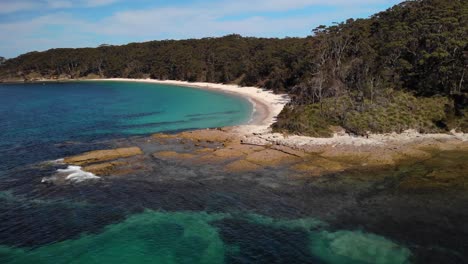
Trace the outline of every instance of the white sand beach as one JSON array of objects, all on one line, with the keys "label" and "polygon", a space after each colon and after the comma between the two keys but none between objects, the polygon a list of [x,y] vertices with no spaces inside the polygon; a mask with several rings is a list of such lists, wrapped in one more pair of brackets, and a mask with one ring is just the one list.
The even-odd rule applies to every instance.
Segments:
[{"label": "white sand beach", "polygon": [[284,107],[290,100],[288,96],[283,94],[275,94],[270,91],[256,87],[242,87],[235,85],[207,83],[203,82],[192,82],[169,80],[139,79],[115,78],[110,79],[93,79],[89,81],[110,81],[141,82],[183,86],[213,90],[234,94],[245,97],[254,105],[254,112],[251,121],[247,124],[233,127],[230,131],[235,133],[242,137],[244,142],[259,145],[274,144],[283,145],[295,148],[307,148],[317,146],[353,146],[357,147],[366,146],[381,146],[424,141],[445,141],[450,140],[464,142],[468,142],[468,134],[452,132],[448,134],[422,134],[414,130],[409,130],[399,134],[395,133],[385,134],[371,134],[367,137],[355,136],[343,132],[334,134],[332,138],[317,138],[305,136],[293,135],[285,135],[278,133],[272,133],[270,126],[275,122],[277,117]]},{"label": "white sand beach", "polygon": [[168,80],[140,79],[113,78],[111,79],[93,79],[89,81],[100,81],[139,82],[161,84],[182,86],[212,90],[233,94],[244,97],[252,103],[254,111],[253,110],[252,118],[248,124],[236,127],[236,131],[242,134],[263,133],[271,132],[269,127],[275,122],[278,115],[289,101],[289,97],[284,94],[275,94],[270,91],[256,87],[243,87],[235,85],[225,84],[220,84],[200,82],[192,82]]}]

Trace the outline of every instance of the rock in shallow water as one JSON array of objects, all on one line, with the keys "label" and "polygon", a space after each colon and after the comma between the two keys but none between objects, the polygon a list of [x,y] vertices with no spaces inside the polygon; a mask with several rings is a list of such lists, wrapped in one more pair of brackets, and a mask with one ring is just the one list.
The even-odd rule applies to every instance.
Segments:
[{"label": "rock in shallow water", "polygon": [[242,172],[255,171],[260,169],[262,167],[260,166],[245,160],[238,160],[228,164],[225,168],[227,171],[232,172]]},{"label": "rock in shallow water", "polygon": [[92,173],[99,176],[107,176],[111,174],[111,173],[115,171],[116,167],[126,165],[127,163],[128,162],[123,162],[116,161],[112,162],[108,162],[90,165],[83,168],[84,171]]},{"label": "rock in shallow water", "polygon": [[129,157],[143,154],[142,150],[137,147],[131,147],[127,148],[122,148],[106,150],[97,150],[74,156],[65,158],[64,162],[68,164],[79,165],[86,165],[90,164],[95,163]]}]

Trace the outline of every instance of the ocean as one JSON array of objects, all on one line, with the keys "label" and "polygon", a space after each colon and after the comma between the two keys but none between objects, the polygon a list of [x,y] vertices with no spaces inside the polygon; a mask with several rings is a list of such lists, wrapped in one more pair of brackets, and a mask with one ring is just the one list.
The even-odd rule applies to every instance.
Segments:
[{"label": "ocean", "polygon": [[0,152],[4,158],[0,166],[0,176],[3,171],[22,165],[49,159],[54,159],[70,154],[68,149],[63,153],[55,146],[72,141],[86,143],[90,141],[162,132],[180,131],[191,129],[230,126],[247,122],[251,118],[252,106],[247,100],[238,97],[216,92],[177,86],[142,83],[118,82],[69,82],[61,83],[49,82],[47,83],[10,84],[0,84]]},{"label": "ocean", "polygon": [[134,175],[59,185],[44,184],[40,180],[56,172],[54,160],[90,150],[112,148],[124,143],[146,147],[145,151],[182,150],[190,147],[176,140],[163,146],[156,141],[147,144],[149,134],[160,132],[168,133],[199,128],[230,126],[249,122],[253,107],[246,99],[230,95],[198,89],[145,83],[107,82],[67,82],[63,83],[0,84],[0,263],[262,263],[327,263],[346,264],[375,263],[385,264],[412,263],[462,263],[466,256],[463,250],[466,244],[466,197],[465,193],[448,195],[434,192],[406,193],[398,189],[399,182],[413,175],[426,175],[438,170],[450,175],[463,173],[467,153],[451,152],[414,165],[387,169],[344,172],[306,179],[295,178],[288,169],[267,167],[255,172],[241,173],[227,173],[219,163],[201,165],[154,159]]}]

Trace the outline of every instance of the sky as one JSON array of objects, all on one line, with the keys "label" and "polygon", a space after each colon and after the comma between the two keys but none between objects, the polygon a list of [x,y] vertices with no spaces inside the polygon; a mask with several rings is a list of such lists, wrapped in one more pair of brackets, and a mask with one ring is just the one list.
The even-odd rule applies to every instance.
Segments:
[{"label": "sky", "polygon": [[217,0],[174,0],[170,1],[154,0],[0,0],[0,56],[11,58],[30,51],[42,51],[53,48],[97,47],[101,44],[119,45],[134,42],[142,42],[152,40],[216,37],[232,34],[240,34],[244,36],[269,37],[303,37],[311,35],[311,30],[320,25],[328,25],[351,18],[366,18],[375,13],[387,9],[403,0]]}]

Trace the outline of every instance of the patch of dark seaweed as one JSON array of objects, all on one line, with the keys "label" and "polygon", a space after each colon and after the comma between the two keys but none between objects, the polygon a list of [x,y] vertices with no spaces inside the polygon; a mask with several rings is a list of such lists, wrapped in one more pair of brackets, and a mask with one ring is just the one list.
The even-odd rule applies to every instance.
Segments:
[{"label": "patch of dark seaweed", "polygon": [[300,229],[294,230],[282,227],[272,227],[254,224],[240,219],[224,219],[213,223],[214,226],[218,228],[221,238],[227,245],[239,248],[236,252],[228,252],[226,259],[228,263],[323,263],[322,261],[311,254],[309,248],[309,234]]},{"label": "patch of dark seaweed", "polygon": [[183,124],[187,122],[186,120],[180,120],[176,121],[155,122],[139,124],[135,124],[123,125],[118,126],[118,128],[123,129],[143,128],[150,127],[158,127],[162,126],[169,125]]},{"label": "patch of dark seaweed", "polygon": [[119,115],[115,115],[112,117],[116,118],[120,118],[129,119],[145,117],[150,116],[156,115],[164,113],[164,111],[155,111],[151,112],[146,112],[130,114]]},{"label": "patch of dark seaweed", "polygon": [[103,227],[109,224],[118,222],[123,220],[126,215],[125,211],[119,208],[95,205],[81,206],[76,206],[72,203],[68,204],[64,203],[24,203],[24,201],[9,201],[4,198],[0,200],[0,210],[3,212],[0,215],[0,244],[17,247],[26,247],[31,248],[52,243],[63,240],[76,238],[84,232],[91,233],[97,233],[101,232]]}]

